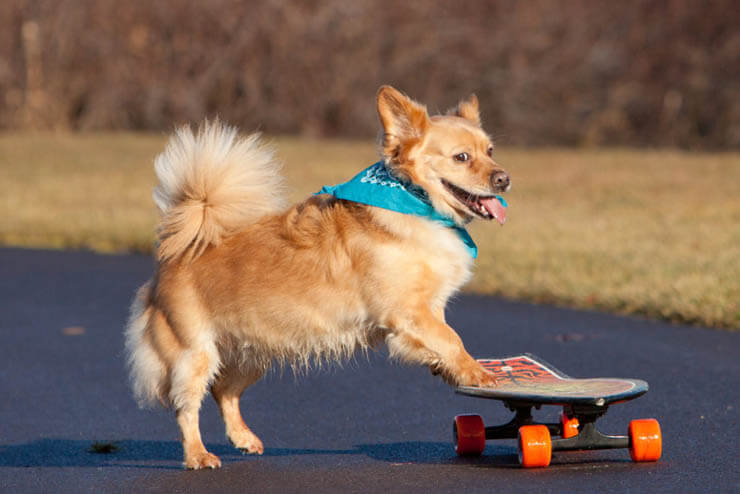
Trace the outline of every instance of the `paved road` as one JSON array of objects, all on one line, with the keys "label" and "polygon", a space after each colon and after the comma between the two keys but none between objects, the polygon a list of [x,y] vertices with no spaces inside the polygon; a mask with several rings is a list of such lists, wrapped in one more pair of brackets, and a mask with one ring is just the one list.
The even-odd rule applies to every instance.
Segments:
[{"label": "paved road", "polygon": [[[614,407],[600,423],[606,433],[625,433],[629,419],[655,416],[662,422],[665,456],[658,464],[632,464],[626,450],[555,455],[550,469],[525,471],[517,468],[515,441],[490,442],[482,459],[457,459],[450,444],[451,418],[459,412],[480,411],[488,423],[508,421],[509,414],[500,403],[459,396],[425,370],[387,363],[383,350],[345,365],[302,377],[273,374],[249,390],[242,401],[247,421],[265,442],[266,451],[263,457],[241,456],[227,444],[215,404],[208,399],[202,413],[202,429],[207,446],[222,458],[225,467],[218,471],[188,472],[181,470],[181,453],[175,421],[167,412],[138,410],[131,397],[123,364],[122,329],[132,291],[151,274],[151,260],[138,256],[101,256],[90,253],[0,249],[0,492],[381,492],[474,491],[607,492],[740,492],[738,405],[740,394],[740,334],[470,296],[459,297],[450,308],[449,317],[474,355],[485,356],[533,352],[572,375],[640,377],[650,382],[651,392],[636,401]],[[113,441],[119,449],[106,455],[87,451],[95,441]],[[557,410],[541,410],[539,418],[554,418]]]}]

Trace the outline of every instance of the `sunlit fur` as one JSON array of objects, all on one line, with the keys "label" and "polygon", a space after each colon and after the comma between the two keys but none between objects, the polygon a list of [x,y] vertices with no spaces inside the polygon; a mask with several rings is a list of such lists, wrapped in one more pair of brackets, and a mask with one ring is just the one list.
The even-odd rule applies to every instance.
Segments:
[{"label": "sunlit fur", "polygon": [[[187,126],[176,133],[154,164],[160,182],[153,195],[162,215],[155,275],[137,293],[126,332],[126,344],[135,395],[142,405],[158,401],[174,409],[182,434],[186,468],[220,467],[220,460],[204,448],[197,423],[201,401],[209,388],[219,405],[229,438],[236,447],[251,453],[263,453],[263,445],[244,423],[239,412],[239,396],[274,364],[303,371],[317,363],[338,361],[385,341],[392,357],[405,362],[425,365],[452,385],[494,385],[494,379],[465,350],[456,332],[444,322],[446,300],[469,279],[472,259],[455,231],[431,220],[322,196],[313,196],[293,207],[284,207],[281,178],[275,160],[256,135],[240,138],[234,129],[217,122],[206,123],[194,134]],[[378,92],[378,110],[384,130],[382,157],[394,173],[426,189],[435,208],[463,225],[473,217],[439,182],[443,178],[476,194],[493,194],[490,175],[501,170],[486,153],[491,141],[481,129],[475,97],[462,102],[450,115],[429,117],[424,107],[387,85]],[[463,151],[471,155],[471,163],[456,163],[451,156]]]}]

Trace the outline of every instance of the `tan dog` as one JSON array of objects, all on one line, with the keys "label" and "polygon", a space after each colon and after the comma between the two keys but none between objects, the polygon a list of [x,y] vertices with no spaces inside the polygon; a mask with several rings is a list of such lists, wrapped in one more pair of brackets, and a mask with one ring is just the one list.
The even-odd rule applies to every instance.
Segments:
[{"label": "tan dog", "polygon": [[[240,139],[233,128],[208,122],[194,135],[188,127],[178,130],[154,164],[160,182],[153,195],[162,214],[157,252],[158,264],[153,279],[138,289],[125,336],[134,390],[140,403],[159,402],[174,408],[181,429],[186,468],[220,467],[220,459],[206,450],[201,439],[198,422],[200,404],[209,387],[221,410],[229,440],[243,452],[263,453],[262,441],[244,424],[238,407],[241,394],[274,364],[306,367],[315,359],[339,360],[384,340],[393,358],[428,366],[452,385],[492,386],[496,380],[467,353],[457,333],[445,323],[444,311],[447,300],[469,278],[472,258],[454,229],[428,219],[319,194],[287,209],[282,202],[282,181],[270,151],[265,149],[255,135]],[[383,126],[382,159],[392,175],[423,189],[435,210],[462,226],[474,217],[493,218],[492,195],[509,189],[509,176],[492,160],[492,142],[480,126],[478,100],[472,95],[448,115],[429,117],[426,108],[386,85],[377,94],[377,108]]]}]

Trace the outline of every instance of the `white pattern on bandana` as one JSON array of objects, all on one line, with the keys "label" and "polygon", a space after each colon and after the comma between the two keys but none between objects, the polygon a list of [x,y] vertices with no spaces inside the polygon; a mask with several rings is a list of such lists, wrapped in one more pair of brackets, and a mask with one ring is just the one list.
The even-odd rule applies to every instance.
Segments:
[{"label": "white pattern on bandana", "polygon": [[390,174],[384,166],[372,166],[366,170],[365,175],[361,178],[360,182],[390,187],[399,187],[404,190],[406,190],[402,183],[401,183],[393,177]]}]

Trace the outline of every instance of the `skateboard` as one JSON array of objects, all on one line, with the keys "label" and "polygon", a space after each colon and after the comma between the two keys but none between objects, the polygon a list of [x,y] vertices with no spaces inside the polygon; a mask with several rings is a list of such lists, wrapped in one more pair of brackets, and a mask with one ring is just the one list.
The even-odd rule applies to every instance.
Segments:
[{"label": "skateboard", "polygon": [[[495,374],[498,381],[496,387],[486,388],[461,386],[456,388],[457,393],[475,397],[499,400],[516,415],[504,425],[485,427],[481,415],[457,415],[453,423],[453,433],[456,451],[460,455],[481,455],[488,439],[519,439],[519,463],[525,468],[548,467],[553,451],[589,450],[622,448],[629,449],[632,460],[636,462],[655,462],[661,457],[662,439],[659,423],[654,419],[631,420],[626,436],[603,435],[595,426],[595,422],[606,413],[609,406],[635,399],[648,391],[648,383],[642,380],[607,378],[581,379],[572,378],[532,354],[524,354],[505,358],[477,359],[484,367]],[[536,423],[532,415],[532,408],[539,409],[544,404],[564,407],[558,423]]]}]

